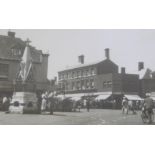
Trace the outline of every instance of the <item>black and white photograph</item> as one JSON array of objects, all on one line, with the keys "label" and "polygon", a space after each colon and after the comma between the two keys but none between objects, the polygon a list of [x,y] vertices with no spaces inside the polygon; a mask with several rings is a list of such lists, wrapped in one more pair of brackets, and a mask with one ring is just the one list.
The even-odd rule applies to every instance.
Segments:
[{"label": "black and white photograph", "polygon": [[1,154],[8,155],[12,154],[21,155],[56,155],[79,155],[83,154],[94,155],[127,155],[136,154],[145,155],[154,153],[155,97],[155,39],[154,0],[145,1],[135,0],[126,1],[122,0],[59,0],[41,0],[37,1],[33,0],[6,0],[0,2],[0,109],[0,138]]},{"label": "black and white photograph", "polygon": [[13,125],[144,125],[149,124],[154,125],[155,95],[155,63],[154,59],[155,43],[155,30],[151,29],[128,29],[124,30],[110,29],[67,29],[42,29],[38,30],[32,29],[11,29],[7,30],[0,30],[0,120],[0,124]]}]

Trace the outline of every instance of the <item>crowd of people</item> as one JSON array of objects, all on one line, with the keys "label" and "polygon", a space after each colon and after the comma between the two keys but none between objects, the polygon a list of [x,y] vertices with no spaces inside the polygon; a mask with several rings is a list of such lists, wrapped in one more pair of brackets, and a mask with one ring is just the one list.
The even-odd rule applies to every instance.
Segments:
[{"label": "crowd of people", "polygon": [[[79,111],[80,113],[81,108],[84,108],[89,112],[91,108],[105,108],[115,109],[117,104],[116,101],[117,100],[105,101],[96,101],[93,99],[89,97],[76,101],[71,99],[72,98],[67,98],[61,99],[59,98],[55,95],[53,95],[49,97],[49,93],[48,92],[44,92],[44,93],[38,96],[38,101],[37,105],[38,109],[38,113],[50,112],[50,114],[53,114],[54,111],[71,112],[72,111],[74,112]],[[132,114],[136,114],[136,111],[141,109],[144,108],[144,112],[147,113],[153,112],[154,104],[154,103],[149,94],[146,94],[146,98],[143,100],[130,100],[125,97],[122,98],[122,104],[121,102],[122,108],[122,113],[125,114],[129,114],[130,111]],[[6,113],[9,109],[11,98],[6,96],[3,96],[2,100],[1,98],[0,110],[6,111]]]},{"label": "crowd of people", "polygon": [[151,99],[149,92],[148,94],[147,92],[146,97],[144,100],[140,101],[136,101],[128,100],[127,98],[123,97],[122,104],[122,113],[127,115],[131,110],[132,114],[136,114],[136,111],[137,109],[141,109],[142,113],[141,112],[141,117],[144,123],[146,123],[146,122],[150,124],[153,122],[154,116],[153,107],[154,109],[155,105],[152,98]]}]

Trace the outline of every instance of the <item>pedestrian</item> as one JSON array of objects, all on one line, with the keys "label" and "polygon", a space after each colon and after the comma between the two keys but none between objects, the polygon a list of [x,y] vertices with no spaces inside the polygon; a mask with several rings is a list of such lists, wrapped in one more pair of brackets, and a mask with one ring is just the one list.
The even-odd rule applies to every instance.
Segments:
[{"label": "pedestrian", "polygon": [[42,94],[42,100],[41,107],[41,111],[45,111],[46,109],[47,103],[46,99],[46,95],[44,94]]},{"label": "pedestrian", "polygon": [[116,100],[114,100],[116,99],[112,100],[112,105],[113,109],[116,109]]},{"label": "pedestrian", "polygon": [[134,101],[130,100],[128,102],[129,110],[131,110],[133,114],[137,113],[135,112],[135,108]]},{"label": "pedestrian", "polygon": [[80,113],[81,106],[81,102],[79,100],[78,105],[78,109]]},{"label": "pedestrian", "polygon": [[129,110],[128,104],[128,100],[124,97],[122,101],[122,111],[123,115],[124,113],[128,114],[128,108]]},{"label": "pedestrian", "polygon": [[73,101],[72,106],[73,104],[73,111],[76,112],[76,101]]},{"label": "pedestrian", "polygon": [[3,98],[3,109],[4,111],[8,111],[9,107],[9,100],[5,95]]},{"label": "pedestrian", "polygon": [[86,104],[87,112],[89,112],[90,108],[90,101],[91,100],[87,99]]},{"label": "pedestrian", "polygon": [[55,100],[53,96],[49,101],[49,104],[50,108],[49,106],[50,110],[50,115],[53,115],[54,108]]}]

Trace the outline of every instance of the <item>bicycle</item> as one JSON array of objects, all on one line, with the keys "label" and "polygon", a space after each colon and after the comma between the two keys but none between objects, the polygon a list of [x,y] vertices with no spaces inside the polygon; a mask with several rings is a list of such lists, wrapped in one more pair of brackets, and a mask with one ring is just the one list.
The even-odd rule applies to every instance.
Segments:
[{"label": "bicycle", "polygon": [[142,110],[141,117],[144,124],[152,124],[152,123],[154,120],[154,114],[153,109],[151,110],[146,110],[143,106]]}]

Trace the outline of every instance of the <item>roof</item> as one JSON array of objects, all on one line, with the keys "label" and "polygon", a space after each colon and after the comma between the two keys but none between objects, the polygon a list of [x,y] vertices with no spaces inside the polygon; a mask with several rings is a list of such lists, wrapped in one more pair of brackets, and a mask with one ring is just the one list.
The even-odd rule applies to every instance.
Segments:
[{"label": "roof", "polygon": [[67,67],[63,70],[62,70],[58,72],[62,72],[75,69],[82,68],[90,66],[94,66],[100,63],[107,61],[107,60],[116,65],[116,64],[109,59],[104,59],[106,60],[101,60],[94,62],[85,64],[81,64],[73,66]]},{"label": "roof", "polygon": [[[24,50],[26,46],[26,42],[22,40],[19,38],[12,37],[8,36],[0,35],[0,59],[18,60],[21,60],[22,55],[23,57]],[[34,62],[40,62],[40,56],[42,53],[42,51],[40,50],[35,49],[35,47],[31,46],[30,45],[31,53],[32,57]],[[16,52],[19,52],[17,55]]]},{"label": "roof", "polygon": [[147,68],[145,69],[141,69],[143,70],[132,72],[135,74],[139,75],[139,79],[152,79],[152,73],[153,73],[151,69]]}]

